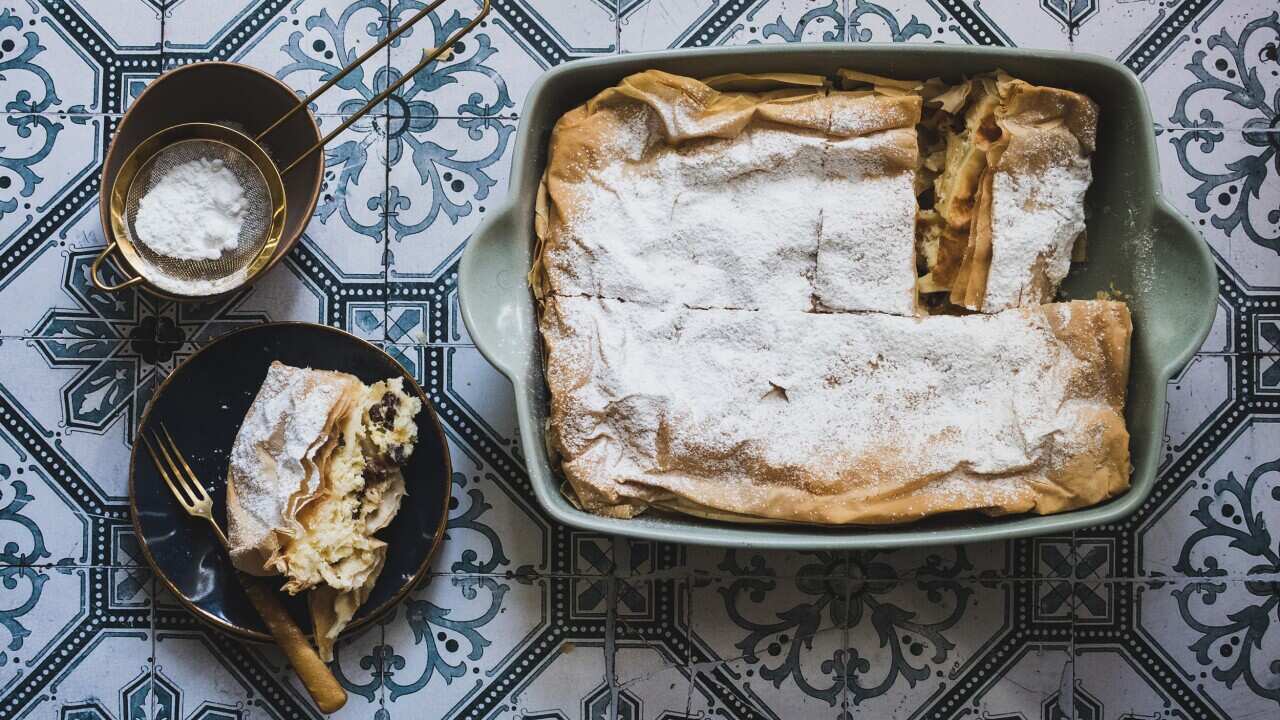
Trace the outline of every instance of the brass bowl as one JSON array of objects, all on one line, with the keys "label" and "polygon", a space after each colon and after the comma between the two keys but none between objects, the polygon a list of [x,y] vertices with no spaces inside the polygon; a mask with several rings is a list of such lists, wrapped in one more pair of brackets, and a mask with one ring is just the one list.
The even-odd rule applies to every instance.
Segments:
[{"label": "brass bowl", "polygon": [[[131,105],[116,130],[103,165],[99,201],[101,221],[108,244],[115,238],[111,225],[109,193],[126,160],[136,147],[158,132],[182,123],[207,122],[234,125],[251,135],[260,132],[299,103],[299,96],[285,84],[259,69],[231,62],[200,62],[172,69],[150,83]],[[283,177],[287,209],[282,238],[264,268],[248,279],[247,286],[280,261],[294,245],[309,222],[318,201],[324,167],[323,153],[314,153]],[[296,158],[321,139],[320,130],[309,109],[295,114],[262,144],[276,160]],[[173,295],[141,279],[138,285],[156,296],[189,302],[208,298]],[[129,268],[137,276],[137,268]]]}]

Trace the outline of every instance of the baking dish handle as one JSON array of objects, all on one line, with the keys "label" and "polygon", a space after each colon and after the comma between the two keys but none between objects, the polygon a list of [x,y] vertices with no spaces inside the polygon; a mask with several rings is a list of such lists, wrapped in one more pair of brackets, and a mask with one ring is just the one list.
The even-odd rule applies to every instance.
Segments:
[{"label": "baking dish handle", "polygon": [[518,367],[520,354],[527,353],[532,342],[533,300],[527,281],[530,248],[521,247],[521,234],[513,224],[513,210],[508,209],[489,218],[470,238],[460,261],[458,285],[461,316],[473,342],[489,362],[513,380],[522,369]]},{"label": "baking dish handle", "polygon": [[1155,205],[1151,228],[1156,241],[1150,260],[1149,281],[1155,283],[1150,301],[1160,303],[1166,303],[1177,311],[1166,313],[1175,321],[1163,326],[1163,333],[1149,339],[1161,349],[1158,356],[1171,359],[1165,369],[1169,378],[1181,371],[1203,344],[1212,328],[1217,310],[1218,282],[1216,266],[1206,243],[1199,231],[1177,210],[1161,197]]}]

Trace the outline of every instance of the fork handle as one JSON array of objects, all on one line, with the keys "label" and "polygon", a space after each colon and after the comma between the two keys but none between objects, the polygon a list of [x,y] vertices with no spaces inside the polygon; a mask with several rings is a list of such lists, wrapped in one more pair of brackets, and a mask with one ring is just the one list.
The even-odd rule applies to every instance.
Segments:
[{"label": "fork handle", "polygon": [[242,583],[252,603],[264,621],[274,639],[286,656],[318,707],[323,713],[332,713],[343,707],[347,700],[347,694],[281,603],[276,594],[260,581],[241,576]]}]

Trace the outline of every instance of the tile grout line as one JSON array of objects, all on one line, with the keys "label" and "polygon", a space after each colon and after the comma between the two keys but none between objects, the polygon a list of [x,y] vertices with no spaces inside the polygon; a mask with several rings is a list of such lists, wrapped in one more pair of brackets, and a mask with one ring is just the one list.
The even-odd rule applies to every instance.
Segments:
[{"label": "tile grout line", "polygon": [[[378,675],[378,684],[379,688],[378,705],[380,712],[389,713],[386,709],[386,697],[387,653],[378,651],[375,669]],[[387,643],[386,633],[388,622],[377,622],[379,639],[377,647],[385,647]],[[388,614],[388,618],[393,613],[398,612],[399,607],[395,607]],[[397,605],[401,605],[409,598],[405,597]],[[339,662],[335,656],[334,665]]]},{"label": "tile grout line", "polygon": [[[390,232],[390,214],[392,210],[389,204],[390,196],[390,112],[384,116],[384,151],[383,155],[384,179],[382,216],[383,222],[382,234],[383,250],[382,256],[383,296],[382,338],[384,342],[393,342],[389,333],[392,282],[390,275],[392,271],[392,254]],[[391,43],[386,48],[386,70],[388,77],[392,68]],[[393,9],[392,0],[387,0],[384,6],[387,16],[388,29],[392,19],[391,14]],[[385,687],[382,692],[385,699]]]},{"label": "tile grout line", "polygon": [[[156,696],[154,690],[158,665],[157,656],[158,647],[156,638],[157,634],[157,617],[156,610],[158,593],[157,578],[153,572],[150,580],[151,590],[149,607],[150,641],[151,646],[150,659],[150,676],[151,690],[148,694],[149,713],[148,717],[153,718],[158,717],[155,706]],[[111,581],[108,576],[107,582]]]},{"label": "tile grout line", "polygon": [[[1136,585],[1181,585],[1205,582],[1219,582],[1231,584],[1241,584],[1259,581],[1280,581],[1280,573],[1255,573],[1251,574],[1229,574],[1221,576],[1171,575],[1128,577],[1107,575],[1089,579],[1093,582]],[[659,573],[627,576],[627,580],[655,580],[687,578],[691,584],[693,579],[736,579],[789,580],[801,579],[824,580],[850,580],[849,575],[814,575],[810,576],[770,575],[735,575],[695,573],[676,575]],[[150,565],[144,562],[139,564],[101,563],[74,563],[68,564],[44,563],[26,564],[0,563],[0,568],[26,568],[38,570],[131,570],[143,568],[150,569]],[[1014,576],[955,577],[956,582],[964,584],[1048,583],[1067,583],[1072,581],[1065,578]],[[506,573],[447,572],[430,572],[426,577],[442,579],[448,578],[513,580]],[[599,581],[611,576],[576,573],[547,573],[530,575],[535,579],[592,580]],[[895,579],[876,581],[899,585],[927,580],[931,576],[902,576]]]},{"label": "tile grout line", "polygon": [[[686,667],[691,665],[692,648],[694,633],[693,614],[694,610],[693,599],[694,579],[692,574],[686,574],[684,586],[684,607],[687,614],[685,629],[685,655]],[[687,675],[685,714],[689,717],[693,716],[692,707],[695,685],[696,671],[690,669]]]},{"label": "tile grout line", "polygon": [[[1255,128],[1233,125],[1213,126],[1209,127],[1171,124],[1165,124],[1153,120],[1151,124],[1154,131],[1173,133],[1218,132],[1246,135],[1271,135],[1280,134],[1280,128]],[[125,113],[113,112],[91,112],[81,113],[50,110],[38,112],[0,110],[0,116],[9,116],[13,117],[32,116],[67,119],[72,118],[122,118]],[[518,113],[491,115],[430,114],[410,117],[426,120],[467,120],[512,123],[519,123],[520,117]],[[402,117],[389,112],[371,112],[365,117],[376,118]],[[347,114],[335,112],[314,112],[313,115],[319,117],[346,117]]]},{"label": "tile grout line", "polygon": [[1079,554],[1077,548],[1077,531],[1073,529],[1072,534],[1071,559],[1071,576],[1069,580],[1072,590],[1069,600],[1070,606],[1070,632],[1068,640],[1068,651],[1067,666],[1064,670],[1064,675],[1068,685],[1066,695],[1059,691],[1059,711],[1066,717],[1072,718],[1076,717],[1074,710],[1075,690],[1076,634],[1079,600],[1075,588],[1079,580],[1077,576],[1077,566],[1079,559]]},{"label": "tile grout line", "polygon": [[[1181,134],[1205,132],[1230,134],[1228,141],[1247,136],[1265,136],[1280,135],[1280,128],[1250,128],[1242,126],[1200,127],[1181,125],[1166,125],[1152,121],[1152,128],[1155,133]],[[60,119],[84,118],[88,119],[109,118],[122,118],[124,113],[75,113],[51,111],[37,112],[0,111],[0,116],[14,117],[33,116]],[[411,116],[417,119],[437,121],[460,120],[480,121],[510,124],[518,124],[520,118],[518,114],[485,116],[481,115],[433,115]],[[317,117],[325,118],[334,117],[346,117],[346,114],[330,112],[311,113]],[[381,113],[371,112],[366,117],[381,119],[393,117],[392,113]]]},{"label": "tile grout line", "polygon": [[850,691],[849,684],[848,659],[851,640],[851,634],[847,616],[853,600],[853,582],[852,551],[845,551],[846,555],[845,565],[847,578],[844,589],[844,617],[841,618],[842,635],[840,654],[841,696],[839,709],[841,714],[851,715],[849,704]]},{"label": "tile grout line", "polygon": [[[161,0],[159,11],[159,19],[160,27],[157,51],[159,58],[159,73],[157,77],[164,75],[166,71],[165,53],[165,43],[168,31],[166,19],[167,11],[172,0]],[[149,342],[159,343],[158,333],[160,325],[159,321],[163,317],[162,304],[158,303],[146,308],[140,308],[139,317],[140,323],[145,322],[147,318],[154,318]],[[126,91],[122,86],[120,99],[122,112],[120,116],[121,120],[133,104]],[[101,162],[98,170],[104,165],[114,137],[114,132],[111,138],[102,148]],[[104,242],[111,235],[110,231],[104,228]],[[140,388],[135,386],[132,391],[136,395]],[[105,120],[103,131],[105,140],[106,128]],[[153,662],[154,658],[154,631],[153,633]],[[155,603],[153,601],[152,606],[153,619]],[[114,129],[119,130],[119,121]],[[153,714],[148,717],[155,717],[153,708]],[[148,361],[145,365],[153,364]],[[148,693],[153,697],[155,693]]]},{"label": "tile grout line", "polygon": [[[384,123],[384,143],[382,161],[384,169],[384,186],[382,190],[382,291],[383,316],[381,320],[383,341],[389,341],[388,322],[390,307],[390,259],[391,255],[389,222],[390,176],[390,112],[382,112],[373,121]],[[380,651],[377,655],[378,689],[378,701],[379,713],[389,716],[390,712],[387,708],[387,689],[386,685],[387,669],[387,653]],[[379,646],[384,648],[387,644],[387,629],[389,622],[378,622]],[[389,73],[392,66],[391,55],[391,44],[385,48],[385,71]],[[389,24],[392,10],[392,0],[387,0],[384,6]],[[421,589],[426,583],[419,579],[417,590]],[[400,612],[398,607],[389,612],[394,613]],[[397,604],[402,606],[407,597]]]},{"label": "tile grout line", "polygon": [[[117,344],[141,343],[154,344],[164,342],[157,339],[115,338],[93,338],[87,339],[53,335],[36,335],[21,333],[0,333],[0,341],[66,341],[79,340]],[[380,342],[390,346],[412,348],[442,348],[479,349],[475,342],[415,342],[386,340],[384,327],[384,338],[372,342]],[[1280,357],[1280,350],[1273,351],[1205,351],[1195,353],[1191,358],[1267,358]],[[180,342],[184,344],[205,345],[219,339],[221,335],[201,340],[186,339]],[[1178,381],[1170,380],[1171,384]]]},{"label": "tile grout line", "polygon": [[606,604],[604,648],[605,681],[609,691],[609,717],[618,717],[617,711],[620,692],[616,679],[616,646],[618,579],[616,572],[616,561],[613,570],[606,578]]},{"label": "tile grout line", "polygon": [[[1076,717],[1074,710],[1076,643],[1076,629],[1078,602],[1078,597],[1074,591],[1075,585],[1078,581],[1077,573],[1079,560],[1078,543],[1078,531],[1074,528],[1071,532],[1070,567],[1070,576],[1069,581],[1072,587],[1072,592],[1069,599],[1071,606],[1070,625],[1066,665],[1063,671],[1063,679],[1067,685],[1065,695],[1062,688],[1059,689],[1059,710],[1065,717],[1072,718]],[[1032,603],[1036,602],[1036,592],[1032,593]]]}]

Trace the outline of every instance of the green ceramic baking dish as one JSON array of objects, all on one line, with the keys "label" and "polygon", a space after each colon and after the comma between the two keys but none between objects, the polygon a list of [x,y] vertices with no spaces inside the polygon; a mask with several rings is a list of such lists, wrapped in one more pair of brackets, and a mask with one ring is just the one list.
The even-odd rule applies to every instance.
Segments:
[{"label": "green ceramic baking dish", "polygon": [[[509,199],[472,237],[459,266],[462,317],[477,347],[514,385],[521,444],[533,488],[541,505],[557,520],[583,529],[647,539],[712,545],[810,549],[857,549],[974,542],[1067,531],[1084,526],[1114,522],[1134,511],[1147,498],[1155,482],[1166,415],[1166,383],[1183,368],[1207,335],[1214,317],[1217,279],[1211,256],[1198,233],[1163,199],[1152,124],[1144,91],[1133,73],[1108,59],[1081,54],[936,45],[921,46],[864,44],[767,46],[635,54],[563,64],[542,76],[528,95],[516,141]],[[1126,494],[1090,508],[1049,516],[1022,515],[993,518],[975,514],[955,514],[901,526],[829,528],[782,524],[738,525],[657,513],[627,520],[600,517],[576,509],[561,493],[559,472],[549,460],[544,439],[547,400],[533,298],[526,282],[534,245],[533,215],[536,190],[544,167],[550,130],[561,115],[627,75],[650,68],[697,77],[736,72],[753,73],[779,71],[834,75],[840,67],[900,78],[949,78],[1001,68],[1028,81],[1086,92],[1101,108],[1093,184],[1087,196],[1088,262],[1072,271],[1062,289],[1071,298],[1093,298],[1099,290],[1118,291],[1130,299],[1134,328],[1127,415],[1133,465],[1132,487]]]}]

